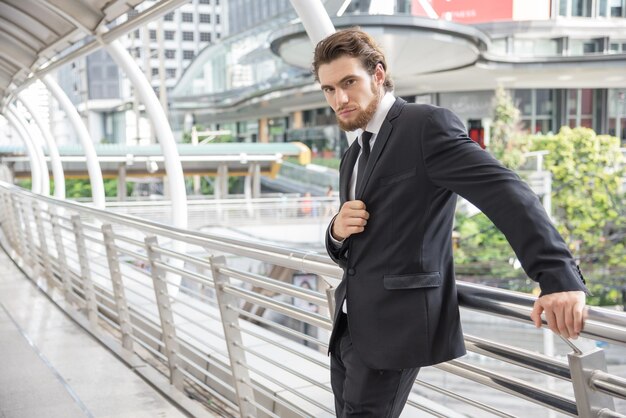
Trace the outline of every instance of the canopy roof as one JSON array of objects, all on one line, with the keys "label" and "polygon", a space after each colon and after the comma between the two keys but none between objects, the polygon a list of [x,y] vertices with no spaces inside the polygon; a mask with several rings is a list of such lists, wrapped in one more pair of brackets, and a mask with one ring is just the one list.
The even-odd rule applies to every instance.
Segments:
[{"label": "canopy roof", "polygon": [[[16,91],[36,78],[79,56],[97,50],[101,45],[94,35],[99,27],[105,26],[110,27],[116,19],[133,9],[145,0],[0,0],[0,111],[10,102],[11,97]],[[159,15],[163,15],[186,0],[163,0],[102,36],[102,41],[107,42]]]}]

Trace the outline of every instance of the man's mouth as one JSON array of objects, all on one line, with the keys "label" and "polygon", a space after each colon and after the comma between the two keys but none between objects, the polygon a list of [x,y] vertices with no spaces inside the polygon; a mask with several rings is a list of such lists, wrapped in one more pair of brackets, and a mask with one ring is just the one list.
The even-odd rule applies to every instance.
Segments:
[{"label": "man's mouth", "polygon": [[343,117],[346,116],[355,110],[356,109],[343,109],[345,110],[341,110],[338,112],[339,116]]}]

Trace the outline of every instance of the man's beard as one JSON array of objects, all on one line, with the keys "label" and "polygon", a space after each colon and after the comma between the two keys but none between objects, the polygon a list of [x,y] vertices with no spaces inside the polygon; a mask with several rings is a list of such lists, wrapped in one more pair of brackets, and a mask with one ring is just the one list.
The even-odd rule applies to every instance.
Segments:
[{"label": "man's beard", "polygon": [[374,83],[372,83],[372,91],[375,95],[365,109],[361,110],[357,110],[358,114],[354,120],[350,121],[343,121],[336,113],[336,119],[339,126],[342,130],[347,131],[353,131],[360,128],[364,129],[371,119],[376,111],[379,101],[380,95],[378,92]]}]

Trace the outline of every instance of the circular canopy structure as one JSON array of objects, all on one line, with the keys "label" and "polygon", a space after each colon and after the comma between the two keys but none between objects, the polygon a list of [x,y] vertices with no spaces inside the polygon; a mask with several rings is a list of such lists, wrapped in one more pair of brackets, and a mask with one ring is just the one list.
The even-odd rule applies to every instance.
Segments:
[{"label": "circular canopy structure", "polygon": [[[331,19],[337,29],[357,26],[361,27],[374,37],[385,52],[392,76],[400,77],[451,70],[472,65],[479,59],[481,52],[487,49],[489,42],[488,36],[474,28],[445,21],[413,16],[381,15],[349,15]],[[288,63],[303,68],[310,68],[313,55],[313,47],[301,23],[297,23],[274,33],[270,41],[272,50]]]}]

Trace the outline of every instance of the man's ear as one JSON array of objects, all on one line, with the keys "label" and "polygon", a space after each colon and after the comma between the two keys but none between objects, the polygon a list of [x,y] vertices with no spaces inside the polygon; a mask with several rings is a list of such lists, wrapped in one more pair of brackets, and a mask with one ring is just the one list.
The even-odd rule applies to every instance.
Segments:
[{"label": "man's ear", "polygon": [[383,63],[378,62],[375,68],[374,76],[376,81],[376,84],[380,85],[384,84],[384,82],[386,78],[386,72],[382,64]]}]

